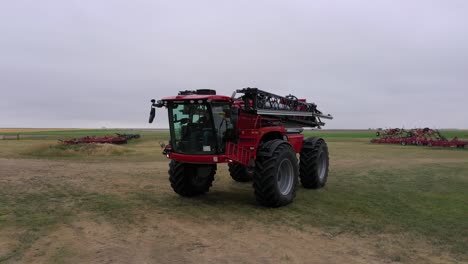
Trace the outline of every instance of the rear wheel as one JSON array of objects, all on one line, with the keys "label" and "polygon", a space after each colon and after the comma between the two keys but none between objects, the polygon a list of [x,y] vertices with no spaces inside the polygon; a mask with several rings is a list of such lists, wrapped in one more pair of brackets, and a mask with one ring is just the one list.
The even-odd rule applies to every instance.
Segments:
[{"label": "rear wheel", "polygon": [[304,141],[303,146],[300,153],[300,180],[304,188],[316,189],[321,188],[326,184],[328,176],[329,166],[329,157],[328,148],[326,143],[323,139],[319,138],[310,138]]},{"label": "rear wheel", "polygon": [[228,165],[230,174],[233,180],[237,182],[248,182],[252,180],[252,176],[251,173],[248,172],[246,166],[243,165],[239,163],[229,163]]},{"label": "rear wheel", "polygon": [[268,150],[273,154],[270,156],[265,157],[261,156],[257,158],[255,170],[253,178],[253,185],[255,192],[256,200],[262,205],[270,207],[279,207],[291,203],[295,197],[296,193],[299,172],[298,169],[298,163],[294,149],[289,144],[277,142],[281,144],[270,144],[270,146],[278,145],[273,149]]},{"label": "rear wheel", "polygon": [[175,192],[182,196],[190,197],[200,195],[206,193],[212,185],[216,171],[216,165],[204,164],[193,164],[183,163],[171,160],[169,167],[169,179],[172,187]]}]

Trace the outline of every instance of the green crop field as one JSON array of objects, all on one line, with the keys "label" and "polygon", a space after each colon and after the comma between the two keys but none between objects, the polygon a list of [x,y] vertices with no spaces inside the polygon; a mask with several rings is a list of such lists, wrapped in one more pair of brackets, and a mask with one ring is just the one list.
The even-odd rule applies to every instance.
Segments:
[{"label": "green crop field", "polygon": [[[225,165],[219,165],[214,185],[208,194],[194,198],[182,198],[175,194],[168,183],[167,160],[161,153],[160,142],[168,142],[168,132],[108,130],[72,130],[68,131],[21,132],[30,135],[45,135],[49,137],[0,141],[0,263],[27,263],[166,262],[170,260],[183,263],[222,262],[224,255],[243,263],[300,263],[314,260],[314,256],[337,263],[392,263],[450,263],[468,261],[468,149],[432,148],[415,146],[383,145],[368,143],[375,131],[308,131],[305,136],[321,136],[328,142],[330,154],[330,174],[326,187],[319,190],[309,190],[299,187],[294,204],[276,209],[259,207],[255,202],[251,183],[238,183],[231,180]],[[123,145],[61,146],[56,139],[93,135],[108,135],[116,132],[142,133],[142,138]],[[467,130],[442,131],[447,137],[458,136],[466,139]]]}]

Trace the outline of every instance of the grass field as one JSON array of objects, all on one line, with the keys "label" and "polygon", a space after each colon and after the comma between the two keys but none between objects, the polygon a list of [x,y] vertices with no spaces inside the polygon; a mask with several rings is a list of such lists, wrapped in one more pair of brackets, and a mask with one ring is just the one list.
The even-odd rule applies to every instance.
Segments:
[{"label": "grass field", "polygon": [[[16,135],[18,134],[28,136],[47,136],[51,138],[60,138],[67,139],[75,137],[80,137],[90,135],[98,136],[109,135],[113,135],[116,133],[130,133],[137,132],[145,136],[153,136],[168,135],[168,132],[163,132],[163,128],[158,134],[153,130],[123,129],[67,129],[56,129],[52,128],[46,129],[36,128],[32,129],[22,128],[0,128],[0,135]],[[316,136],[329,138],[362,138],[369,139],[375,136],[376,131],[372,130],[317,130],[312,132],[308,131],[304,133]],[[456,136],[460,138],[468,139],[468,130],[441,130],[441,132],[446,138],[451,138]]]},{"label": "grass field", "polygon": [[[0,263],[40,262],[51,263],[139,262],[234,263],[342,263],[389,263],[394,262],[417,263],[448,263],[468,261],[468,150],[391,145],[373,145],[368,142],[374,133],[370,131],[329,131],[307,132],[307,136],[322,136],[329,142],[331,166],[328,184],[323,190],[299,189],[295,202],[288,206],[275,209],[262,208],[255,204],[251,184],[236,183],[231,180],[225,166],[220,165],[213,187],[207,195],[190,199],[182,198],[173,193],[167,179],[167,160],[162,156],[159,142],[168,140],[167,132],[143,131],[143,138],[122,146],[82,146],[66,148],[57,144],[56,138],[21,140],[0,140]],[[114,133],[110,130],[75,130],[71,131],[32,131],[27,133],[76,137],[92,133],[98,135]],[[464,137],[468,131],[446,131],[444,135]]]}]

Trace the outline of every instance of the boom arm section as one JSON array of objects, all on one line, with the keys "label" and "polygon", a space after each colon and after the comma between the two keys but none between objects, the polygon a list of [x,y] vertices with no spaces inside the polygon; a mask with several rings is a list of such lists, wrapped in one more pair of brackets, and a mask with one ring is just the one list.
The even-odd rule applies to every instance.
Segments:
[{"label": "boom arm section", "polygon": [[334,119],[330,114],[325,115],[317,109],[317,105],[313,103],[308,103],[292,95],[285,96],[285,97],[266,92],[257,88],[244,88],[236,91],[237,93],[241,93],[245,94],[241,98],[243,101],[244,108],[243,110],[250,113],[260,115],[273,116],[279,118],[288,123],[294,123],[310,127],[320,127],[326,124],[321,121],[321,118],[328,119]]}]

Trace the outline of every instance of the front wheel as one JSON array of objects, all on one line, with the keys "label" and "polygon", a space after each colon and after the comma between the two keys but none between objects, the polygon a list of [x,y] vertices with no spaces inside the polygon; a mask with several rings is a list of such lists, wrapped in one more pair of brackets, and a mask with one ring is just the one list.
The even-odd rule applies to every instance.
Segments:
[{"label": "front wheel", "polygon": [[316,189],[321,188],[326,184],[328,176],[329,166],[329,157],[328,148],[326,143],[323,139],[319,138],[310,138],[304,141],[303,146],[300,153],[300,179],[302,184],[304,188]]},{"label": "front wheel", "polygon": [[216,171],[216,165],[204,164],[191,164],[179,162],[171,160],[169,167],[169,178],[171,186],[176,193],[182,196],[190,197],[200,195],[206,193],[212,185]]},{"label": "front wheel", "polygon": [[239,163],[234,163],[234,162],[228,164],[230,175],[234,181],[239,182],[248,182],[252,180],[252,177],[251,172],[250,174],[245,166]]},{"label": "front wheel", "polygon": [[255,170],[253,178],[253,185],[257,202],[268,207],[279,207],[291,203],[295,198],[298,180],[298,164],[295,151],[288,143],[277,142],[279,144],[269,144],[270,149],[266,149],[271,152],[271,156],[259,157],[257,158]]}]

